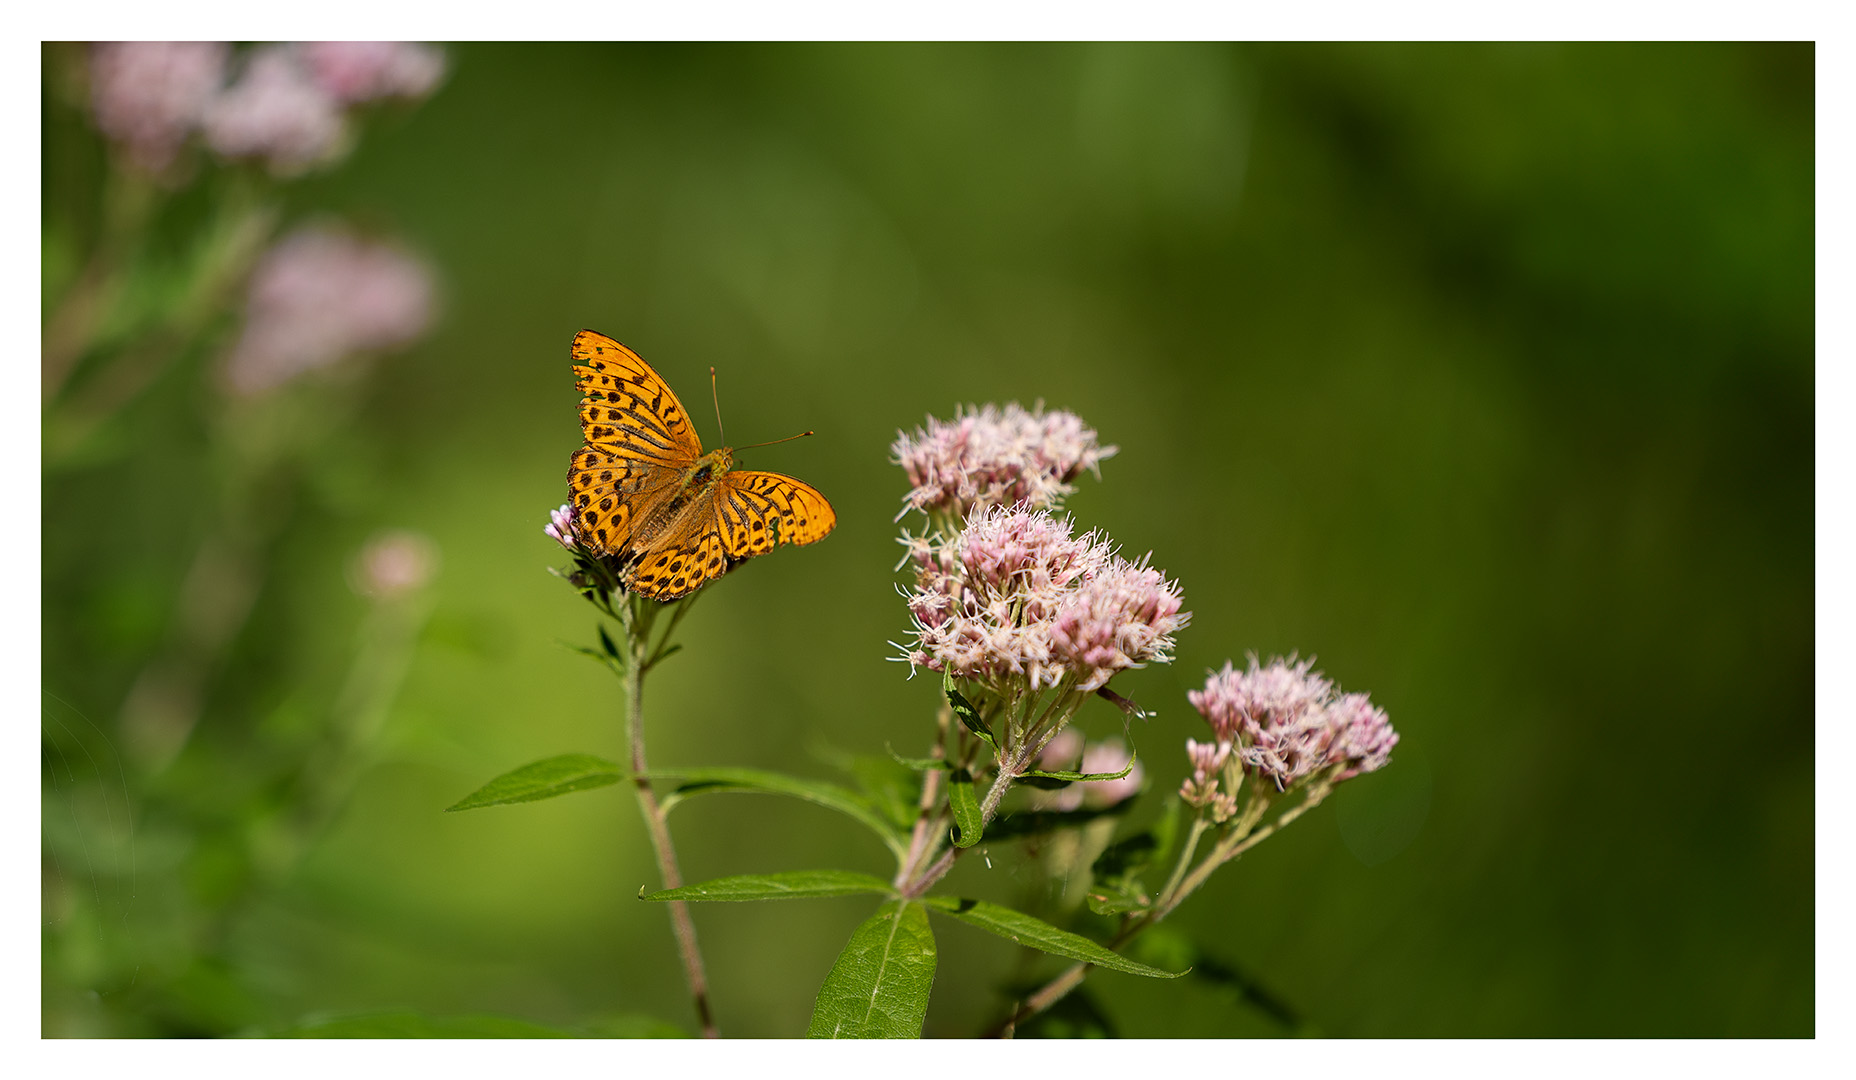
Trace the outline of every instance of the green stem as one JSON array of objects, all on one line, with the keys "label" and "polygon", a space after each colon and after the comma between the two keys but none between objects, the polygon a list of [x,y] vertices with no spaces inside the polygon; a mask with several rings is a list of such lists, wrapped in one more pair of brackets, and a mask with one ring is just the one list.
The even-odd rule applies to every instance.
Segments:
[{"label": "green stem", "polygon": [[[662,809],[647,774],[642,711],[643,680],[646,664],[646,643],[655,612],[639,612],[639,605],[652,602],[629,596],[621,607],[628,654],[623,676],[626,703],[625,725],[638,804],[651,838],[664,889],[675,889],[683,885],[676,855]],[[703,963],[687,903],[674,900],[667,905],[703,1038],[716,1038],[719,1034],[711,1013]]]}]

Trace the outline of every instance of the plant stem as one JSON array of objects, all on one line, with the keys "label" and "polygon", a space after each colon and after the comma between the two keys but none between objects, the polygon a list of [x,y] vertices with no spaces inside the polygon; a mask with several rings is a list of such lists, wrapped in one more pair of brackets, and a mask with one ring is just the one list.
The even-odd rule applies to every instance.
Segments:
[{"label": "plant stem", "polygon": [[[642,709],[642,685],[647,659],[648,620],[639,620],[635,606],[638,601],[628,596],[622,608],[628,655],[623,677],[626,700],[626,730],[638,804],[651,838],[664,889],[681,888],[682,882],[675,851],[662,810],[647,775]],[[709,1007],[705,972],[688,906],[682,901],[671,901],[667,905],[703,1037],[714,1038],[720,1036]]]},{"label": "plant stem", "polygon": [[[981,803],[982,827],[991,821],[1014,779],[1023,772],[1035,751],[1026,744],[1021,746],[1011,756],[997,762],[997,776]],[[952,847],[930,866],[899,886],[899,892],[904,899],[919,898],[949,871],[964,849]]]},{"label": "plant stem", "polygon": [[[1182,881],[1181,874],[1204,829],[1204,817],[1196,818],[1180,863],[1153,909],[1126,922],[1106,947],[1115,951],[1139,933],[1165,918],[1184,898],[1200,887],[1219,866],[1235,859],[1323,801],[1332,790],[1332,781],[1324,777],[1310,784],[1300,803],[1282,812],[1275,821],[1260,828],[1253,828],[1267,803],[1260,800],[1237,821],[1236,825]],[[995,1037],[1011,1033],[1020,1022],[1054,1005],[1083,981],[1091,964],[1079,963],[1068,968],[1027,998],[1011,1015],[987,1033]]]}]

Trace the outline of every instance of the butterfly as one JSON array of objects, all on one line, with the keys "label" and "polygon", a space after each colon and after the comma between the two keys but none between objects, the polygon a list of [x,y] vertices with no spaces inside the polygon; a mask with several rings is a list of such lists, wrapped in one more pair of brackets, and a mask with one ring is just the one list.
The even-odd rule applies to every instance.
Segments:
[{"label": "butterfly", "polygon": [[665,602],[686,595],[747,559],[765,553],[782,543],[811,544],[825,537],[836,524],[835,512],[820,491],[797,479],[767,471],[732,471],[734,449],[725,447],[705,453],[681,402],[664,380],[638,355],[615,339],[583,329],[571,344],[585,445],[574,454],[567,475],[576,536],[583,549],[618,560],[621,583],[630,591]]}]

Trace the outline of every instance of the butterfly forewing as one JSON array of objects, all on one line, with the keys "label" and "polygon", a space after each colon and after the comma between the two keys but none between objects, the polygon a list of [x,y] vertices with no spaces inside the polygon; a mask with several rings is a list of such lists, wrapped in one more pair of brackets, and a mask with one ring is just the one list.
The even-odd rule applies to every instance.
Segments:
[{"label": "butterfly forewing", "polygon": [[679,399],[659,375],[629,348],[604,335],[585,329],[574,338],[572,349],[578,388],[582,393],[581,418],[586,446],[573,457],[568,477],[576,525],[585,543],[599,554],[630,555],[634,530],[658,500],[675,491],[684,470],[702,454],[700,442]]}]

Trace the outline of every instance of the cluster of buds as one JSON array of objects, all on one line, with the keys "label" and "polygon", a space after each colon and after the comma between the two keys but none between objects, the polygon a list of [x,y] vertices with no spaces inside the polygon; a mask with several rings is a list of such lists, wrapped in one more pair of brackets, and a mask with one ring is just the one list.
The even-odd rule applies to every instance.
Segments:
[{"label": "cluster of buds", "polygon": [[341,156],[348,144],[348,109],[384,99],[418,100],[432,92],[444,74],[444,54],[434,47],[403,42],[327,42],[261,45],[237,56],[222,42],[106,42],[92,47],[90,70],[92,109],[99,129],[121,149],[126,160],[137,169],[154,175],[168,172],[195,133],[220,158],[258,160],[275,175],[291,175]]},{"label": "cluster of buds", "polygon": [[1331,784],[1384,767],[1398,738],[1384,711],[1372,705],[1367,694],[1343,694],[1308,661],[1276,659],[1265,667],[1252,655],[1247,670],[1238,671],[1229,661],[1222,670],[1210,673],[1204,689],[1188,693],[1189,700],[1212,728],[1213,743],[1186,742],[1195,773],[1182,787],[1181,796],[1189,804],[1210,809],[1215,820],[1225,820],[1235,811],[1235,792],[1242,772],[1269,782],[1278,793],[1315,778]]},{"label": "cluster of buds", "polygon": [[326,367],[352,354],[380,352],[400,348],[417,339],[432,322],[436,294],[430,273],[420,261],[398,248],[330,227],[310,226],[281,238],[259,260],[249,282],[243,331],[225,358],[221,379],[229,392],[246,397],[265,393],[309,371]]},{"label": "cluster of buds", "polygon": [[1074,537],[1071,522],[1043,510],[989,506],[977,510],[956,537],[918,550],[916,588],[907,595],[916,640],[906,648],[909,663],[981,684],[1003,699],[1017,699],[1019,687],[1035,693],[1060,684],[1080,692],[1095,692],[1122,670],[1170,660],[1176,631],[1187,624],[1179,587],[1154,568],[1122,558],[1097,532]]},{"label": "cluster of buds", "polygon": [[1070,482],[1086,470],[1099,475],[1098,462],[1116,453],[1117,447],[1100,445],[1094,429],[1086,427],[1076,415],[1064,410],[1045,412],[1040,401],[1029,412],[1013,402],[1002,409],[994,405],[957,410],[952,422],[931,418],[912,434],[899,433],[891,451],[913,485],[896,520],[913,510],[921,511],[945,530],[956,528],[976,509],[988,506],[1021,506],[1031,509],[1056,507],[1074,489]]}]

